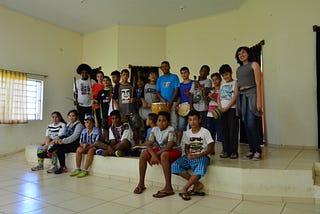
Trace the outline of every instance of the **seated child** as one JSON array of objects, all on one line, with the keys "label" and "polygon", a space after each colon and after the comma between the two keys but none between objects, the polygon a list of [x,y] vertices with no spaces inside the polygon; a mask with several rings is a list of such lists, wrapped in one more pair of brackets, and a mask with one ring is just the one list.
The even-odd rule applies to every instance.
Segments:
[{"label": "seated child", "polygon": [[[86,128],[82,130],[82,132],[80,136],[80,146],[77,148],[76,153],[76,166],[75,171],[71,172],[70,176],[84,177],[88,175],[89,174],[88,170],[92,163],[94,155],[96,151],[96,147],[93,147],[94,142],[101,140],[102,140],[102,137],[100,129],[96,127],[94,127],[94,119],[91,115],[87,115],[84,120]],[[83,154],[87,154],[87,155],[84,168],[82,171],[81,166],[82,158]]]},{"label": "seated child", "polygon": [[[188,122],[191,128],[183,133],[183,137],[182,140],[185,144],[185,155],[175,161],[171,166],[171,170],[173,174],[176,174],[187,180],[187,182],[179,195],[183,200],[190,200],[192,195],[204,195],[204,192],[198,192],[203,188],[203,184],[198,180],[205,175],[207,166],[210,164],[210,160],[209,155],[213,152],[214,148],[214,141],[211,136],[210,132],[205,128],[201,127],[201,120],[200,113],[194,110],[190,110],[188,117]],[[188,173],[189,168],[193,170],[193,174],[192,175]],[[193,185],[193,189],[190,191],[187,190]]]},{"label": "seated child", "polygon": [[[174,128],[171,126],[169,126],[170,122],[170,113],[161,111],[158,113],[157,126],[152,129],[150,137],[147,143],[147,149],[142,152],[139,159],[139,182],[137,186],[134,191],[135,194],[140,194],[146,189],[145,184],[145,177],[148,161],[151,166],[161,164],[163,171],[165,179],[165,187],[161,190],[154,194],[153,193],[153,197],[160,198],[168,196],[175,194],[174,193],[171,182],[171,171],[170,169],[171,163],[181,156],[181,152],[176,144],[176,137]],[[158,147],[152,147],[154,142],[158,142]]]},{"label": "seated child", "polygon": [[44,169],[43,168],[44,159],[47,158],[51,158],[51,167],[46,171],[49,173],[53,173],[58,169],[57,166],[57,156],[55,152],[55,148],[51,153],[47,153],[49,149],[54,146],[55,142],[60,137],[64,135],[66,130],[66,124],[60,112],[52,112],[51,116],[52,118],[52,123],[48,125],[47,129],[46,130],[46,135],[45,140],[42,145],[39,146],[37,150],[38,162],[38,164],[31,168],[32,171],[36,171]]},{"label": "seated child", "polygon": [[157,114],[153,113],[149,113],[146,120],[146,125],[150,128],[148,128],[146,133],[145,142],[141,144],[137,145],[132,148],[131,155],[134,156],[139,157],[142,151],[143,150],[147,148],[147,141],[149,140],[152,129],[153,128],[156,126],[157,120]]},{"label": "seated child", "polygon": [[97,149],[96,153],[99,155],[106,156],[111,156],[116,155],[114,156],[121,157],[127,155],[128,155],[132,147],[133,137],[133,133],[128,123],[122,123],[121,120],[121,115],[119,110],[115,110],[110,113],[111,121],[112,119],[112,124],[110,128],[109,129],[109,142],[105,143],[101,141],[96,142],[93,146]]}]

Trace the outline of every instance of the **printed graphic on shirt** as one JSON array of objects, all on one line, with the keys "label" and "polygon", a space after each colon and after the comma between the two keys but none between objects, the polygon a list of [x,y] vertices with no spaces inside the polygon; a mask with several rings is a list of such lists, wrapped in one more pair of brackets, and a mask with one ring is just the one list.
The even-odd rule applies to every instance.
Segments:
[{"label": "printed graphic on shirt", "polygon": [[231,84],[227,85],[223,85],[221,88],[220,93],[220,99],[222,100],[226,100],[230,101],[232,99],[232,95],[234,91],[233,90],[233,85]]},{"label": "printed graphic on shirt", "polygon": [[171,82],[165,82],[164,87],[169,87],[171,84]]},{"label": "printed graphic on shirt", "polygon": [[89,85],[82,83],[80,83],[80,89],[81,95],[89,95],[90,93],[90,89]]},{"label": "printed graphic on shirt", "polygon": [[156,89],[154,88],[148,88],[145,90],[145,94],[146,93],[156,94]]},{"label": "printed graphic on shirt", "polygon": [[121,90],[121,100],[122,104],[125,104],[130,103],[130,90],[129,88],[125,88]]},{"label": "printed graphic on shirt", "polygon": [[205,140],[201,137],[191,137],[189,138],[190,142],[190,152],[193,154],[197,154],[201,153],[201,152],[203,149],[203,143],[204,145],[203,140]]}]

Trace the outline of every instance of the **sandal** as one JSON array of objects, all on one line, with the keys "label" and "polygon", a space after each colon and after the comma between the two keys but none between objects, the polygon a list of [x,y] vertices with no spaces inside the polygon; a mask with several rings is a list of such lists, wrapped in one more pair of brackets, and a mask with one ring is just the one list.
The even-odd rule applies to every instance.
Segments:
[{"label": "sandal", "polygon": [[173,192],[169,192],[159,191],[155,194],[153,194],[153,197],[158,198],[162,198],[168,196],[176,194]]},{"label": "sandal", "polygon": [[205,196],[205,192],[191,190],[187,192],[189,193],[188,194],[191,196]]},{"label": "sandal", "polygon": [[135,195],[136,194],[140,194],[143,193],[143,192],[146,188],[147,187],[138,185],[134,190]]},{"label": "sandal", "polygon": [[189,195],[185,193],[179,193],[179,195],[183,200],[187,201],[191,199],[190,195]]}]

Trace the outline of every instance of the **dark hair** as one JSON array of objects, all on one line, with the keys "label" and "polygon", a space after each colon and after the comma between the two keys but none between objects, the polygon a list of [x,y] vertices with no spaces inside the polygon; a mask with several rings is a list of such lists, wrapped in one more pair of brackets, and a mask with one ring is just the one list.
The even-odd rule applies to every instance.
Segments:
[{"label": "dark hair", "polygon": [[188,117],[191,116],[196,116],[200,119],[201,119],[201,115],[200,112],[199,112],[195,110],[190,110],[189,114],[188,112]]},{"label": "dark hair", "polygon": [[75,109],[70,110],[67,114],[68,116],[72,113],[74,113],[78,118],[79,114],[78,111]]},{"label": "dark hair", "polygon": [[60,112],[56,111],[54,112],[52,112],[51,115],[52,117],[55,113],[59,118],[59,121],[65,123],[66,123],[62,116]]},{"label": "dark hair", "polygon": [[80,64],[77,68],[76,72],[79,74],[81,74],[83,70],[87,71],[89,75],[91,73],[92,69],[88,64]]},{"label": "dark hair", "polygon": [[103,79],[109,79],[107,80],[111,81],[111,78],[108,76],[104,76]]},{"label": "dark hair", "polygon": [[221,80],[222,80],[221,75],[217,72],[216,72],[212,74],[211,73],[211,77],[210,75],[211,79],[215,76],[217,77]]},{"label": "dark hair", "polygon": [[153,73],[157,75],[155,76],[158,76],[158,74],[155,70],[151,70],[148,72],[148,76]]},{"label": "dark hair", "polygon": [[189,73],[189,68],[185,66],[183,67],[181,67],[180,72],[184,70],[188,71]]},{"label": "dark hair", "polygon": [[253,61],[253,56],[251,51],[249,47],[243,46],[241,47],[239,47],[236,52],[235,54],[235,58],[236,58],[238,64],[242,65],[244,63],[242,62],[241,62],[238,56],[238,53],[242,50],[246,51],[248,54],[248,61],[251,62]]},{"label": "dark hair", "polygon": [[120,118],[121,118],[121,115],[119,110],[113,110],[110,114],[110,118],[112,116],[116,116]]},{"label": "dark hair", "polygon": [[122,73],[120,74],[127,73],[129,74],[129,70],[127,69],[123,69],[121,72]]},{"label": "dark hair", "polygon": [[223,64],[219,69],[219,74],[221,74],[221,75],[228,72],[232,73],[232,67],[231,69],[230,65],[226,64]]},{"label": "dark hair", "polygon": [[156,124],[157,122],[158,115],[154,113],[149,113],[148,115],[148,119],[152,121],[152,122]]},{"label": "dark hair", "polygon": [[167,117],[166,118],[170,123],[170,113],[165,111],[161,111],[158,113],[158,117],[161,116]]},{"label": "dark hair", "polygon": [[210,71],[210,67],[207,65],[203,65],[202,64],[201,69],[206,69],[208,71],[208,75]]},{"label": "dark hair", "polygon": [[111,75],[112,76],[116,76],[120,77],[120,72],[117,70],[116,70],[112,72]]},{"label": "dark hair", "polygon": [[163,61],[162,60],[161,65],[163,64],[167,64],[170,68],[170,63],[167,61]]},{"label": "dark hair", "polygon": [[100,70],[96,72],[96,77],[98,73],[99,75],[99,73],[103,75],[104,77],[104,75],[103,71]]}]

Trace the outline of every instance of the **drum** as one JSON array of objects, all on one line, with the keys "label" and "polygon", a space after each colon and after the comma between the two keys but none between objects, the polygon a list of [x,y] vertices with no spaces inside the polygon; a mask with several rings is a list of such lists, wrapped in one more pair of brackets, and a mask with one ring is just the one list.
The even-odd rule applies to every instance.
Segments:
[{"label": "drum", "polygon": [[223,113],[222,112],[219,108],[216,108],[216,109],[212,111],[212,115],[214,119],[220,119]]},{"label": "drum", "polygon": [[169,107],[168,108],[167,104],[163,103],[152,103],[151,108],[151,112],[157,114],[161,111],[163,111],[170,112]]},{"label": "drum", "polygon": [[190,104],[188,103],[181,103],[183,104],[179,104],[178,109],[178,114],[183,117],[187,116],[190,111]]}]

